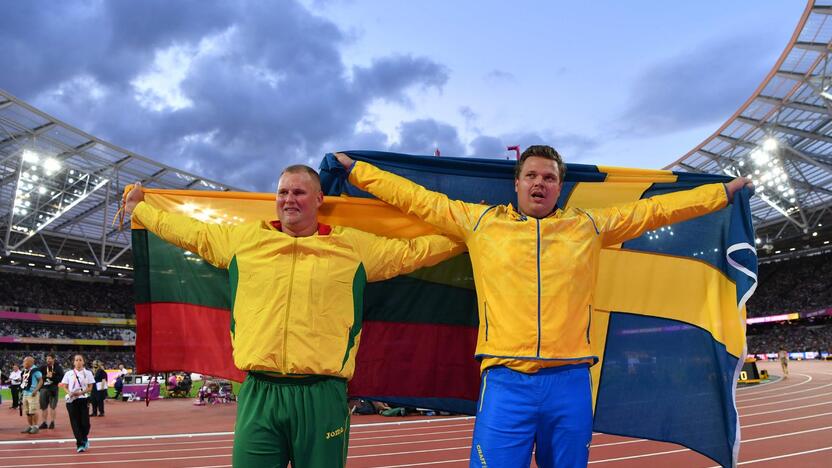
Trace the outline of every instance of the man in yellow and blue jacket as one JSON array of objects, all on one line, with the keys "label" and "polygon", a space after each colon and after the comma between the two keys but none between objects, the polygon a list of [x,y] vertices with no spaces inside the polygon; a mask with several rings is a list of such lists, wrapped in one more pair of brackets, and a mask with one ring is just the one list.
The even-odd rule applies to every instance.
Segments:
[{"label": "man in yellow and blue jacket", "polygon": [[591,352],[589,330],[600,252],[603,247],[618,244],[660,227],[722,209],[748,181],[740,178],[726,184],[714,184],[609,208],[560,210],[556,206],[566,169],[560,155],[551,146],[530,146],[518,160],[514,176],[519,208],[508,205],[487,206],[451,200],[443,194],[430,191],[405,179],[339,153],[335,156],[348,171],[351,184],[465,242],[470,255],[479,305],[479,329],[475,356],[481,360],[481,390],[470,458],[470,467],[528,467],[534,447],[538,467],[586,467],[592,431],[592,411],[589,367],[599,361]]},{"label": "man in yellow and blue jacket", "polygon": [[281,174],[276,195],[278,221],[249,223],[235,226],[204,223],[188,217],[158,210],[143,202],[145,196],[139,183],[126,197],[125,209],[141,225],[166,241],[194,253],[216,267],[228,270],[233,300],[231,330],[235,366],[249,373],[240,391],[232,463],[238,467],[272,466],[304,468],[345,467],[348,442],[349,418],[346,397],[346,382],[352,377],[360,338],[365,283],[383,280],[423,267],[433,265],[464,251],[463,245],[438,234],[408,240],[391,239],[344,227],[319,224],[317,214],[324,200],[317,172],[306,166],[290,166]]}]

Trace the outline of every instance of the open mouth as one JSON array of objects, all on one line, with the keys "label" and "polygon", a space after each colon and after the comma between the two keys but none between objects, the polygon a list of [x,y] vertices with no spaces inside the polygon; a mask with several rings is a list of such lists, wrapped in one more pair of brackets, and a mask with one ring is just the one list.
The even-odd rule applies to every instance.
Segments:
[{"label": "open mouth", "polygon": [[534,192],[532,193],[531,194],[531,198],[537,200],[542,200],[546,197],[540,192]]}]

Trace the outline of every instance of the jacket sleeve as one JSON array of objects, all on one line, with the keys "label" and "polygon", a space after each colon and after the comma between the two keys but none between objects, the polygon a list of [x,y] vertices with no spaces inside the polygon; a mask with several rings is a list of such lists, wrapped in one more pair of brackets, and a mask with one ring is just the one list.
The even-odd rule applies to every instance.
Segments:
[{"label": "jacket sleeve", "polygon": [[140,202],[134,210],[133,217],[147,229],[168,242],[198,255],[213,266],[224,269],[228,267],[235,250],[235,243],[232,235],[234,227],[224,225],[204,223],[186,216],[166,212],[155,208],[144,202]]},{"label": "jacket sleeve", "polygon": [[357,250],[360,252],[366,273],[368,282],[380,281],[411,272],[423,267],[432,266],[466,251],[465,245],[442,235],[429,235],[408,239],[388,238],[360,231],[352,230],[356,235]]},{"label": "jacket sleeve", "polygon": [[619,206],[597,209],[585,210],[586,214],[591,218],[604,246],[614,245],[637,237],[647,231],[707,214],[723,208],[727,205],[727,194],[724,184],[718,183],[700,186],[694,189],[660,195]]},{"label": "jacket sleeve", "polygon": [[413,215],[434,226],[444,233],[462,239],[467,238],[468,233],[472,232],[480,218],[489,206],[452,200],[442,193],[431,191],[405,178],[379,169],[368,163],[357,161],[350,172],[349,181],[357,187],[370,193],[381,200],[400,209],[402,212]]}]

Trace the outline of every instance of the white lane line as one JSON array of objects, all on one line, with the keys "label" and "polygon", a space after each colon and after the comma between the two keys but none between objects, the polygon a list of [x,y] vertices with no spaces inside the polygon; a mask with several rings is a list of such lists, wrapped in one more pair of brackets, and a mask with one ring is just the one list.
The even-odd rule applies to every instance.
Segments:
[{"label": "white lane line", "polygon": [[[108,437],[90,438],[89,440],[93,442],[112,441],[139,440],[150,440],[176,438],[190,438],[199,437],[222,436],[233,435],[233,432],[217,432],[213,433],[174,434],[149,435],[131,436],[120,436]],[[60,443],[75,442],[74,438],[70,439],[52,439],[22,440],[0,441],[0,445],[29,444],[39,444]]]},{"label": "white lane line", "polygon": [[825,451],[832,450],[832,446],[826,447],[817,449],[799,452],[795,452],[777,456],[770,457],[759,459],[750,460],[738,463],[738,465],[743,465],[761,462],[779,459],[792,457]]},{"label": "white lane line", "polygon": [[740,418],[756,416],[783,412],[796,410],[813,407],[827,405],[832,405],[832,401],[824,402],[794,407],[785,408],[774,410],[766,411],[755,413],[740,415]]},{"label": "white lane line", "polygon": [[418,466],[434,465],[451,463],[468,462],[470,458],[463,458],[465,459],[444,460],[428,462],[413,463],[409,464],[391,465],[386,465],[375,468],[400,468]]},{"label": "white lane line", "polygon": [[[679,449],[628,456],[590,461],[590,464],[602,463],[635,459],[677,453],[687,452],[691,449],[684,448]],[[826,427],[800,431],[790,433],[767,436],[744,440],[742,441],[742,445],[753,442],[754,442],[792,436],[832,429],[832,425]]]},{"label": "white lane line", "polygon": [[649,453],[647,454],[636,455],[606,459],[599,460],[589,461],[589,464],[593,464],[627,460],[668,454],[686,452],[691,450],[685,448],[683,449],[679,449],[667,451]]},{"label": "white lane line", "polygon": [[[752,392],[752,391],[743,392],[742,396],[752,396],[767,393],[776,392],[780,392],[782,393],[788,389],[804,385],[812,381],[813,379],[812,375],[802,374],[792,374],[794,375],[798,375],[808,378],[803,381],[793,385],[788,385],[783,387],[770,389],[759,391]],[[783,380],[780,381],[783,382]]]},{"label": "white lane line", "polygon": [[453,421],[471,421],[475,420],[475,416],[465,416],[461,417],[448,417],[429,419],[409,420],[390,422],[369,423],[357,424],[352,424],[350,429],[354,428],[375,427],[404,425],[425,423],[428,424]]},{"label": "white lane line", "polygon": [[[219,436],[233,436],[235,432],[190,433],[126,436],[98,437],[89,439],[93,442],[123,441],[132,440],[151,440],[177,438],[189,438]],[[371,423],[352,425],[350,430],[352,435],[370,433],[379,431],[359,431],[353,432],[352,428],[366,428],[391,425],[395,426],[408,425],[420,423],[431,423],[455,421],[469,421],[474,419],[474,417],[461,417],[457,418],[426,419],[391,422]],[[16,440],[0,441],[0,446],[5,445],[30,444],[34,445],[45,444],[59,444],[75,442],[75,438],[66,438],[62,439],[50,439]],[[385,431],[392,431],[417,430],[426,428],[392,428]],[[428,427],[460,427],[467,426],[467,424],[455,424],[439,426],[433,426],[432,424]]]},{"label": "white lane line", "polygon": [[813,418],[832,415],[832,412],[822,413],[816,414],[800,417],[791,418],[782,420],[762,422],[762,423],[751,424],[740,426],[743,428],[757,427],[766,425],[777,424],[784,422],[788,422]]},{"label": "white lane line", "polygon": [[[185,448],[165,449],[161,449],[134,451],[110,452],[104,453],[99,453],[96,449],[98,448],[93,445],[87,455],[97,456],[118,455],[116,456],[143,454],[151,454],[173,452],[180,452],[201,450],[200,451],[227,449],[231,449],[233,445],[207,447]],[[51,458],[73,456],[69,454],[64,454],[37,455],[37,458]],[[11,459],[32,458],[31,455],[22,455],[18,456],[4,456],[3,459]]]},{"label": "white lane line", "polygon": [[464,433],[468,433],[472,431],[469,429],[464,429],[462,430],[442,431],[421,433],[409,434],[405,434],[386,436],[377,436],[361,438],[355,438],[350,435],[350,441],[357,441],[370,440],[383,439],[406,438],[414,437],[419,436],[428,436],[445,434]]},{"label": "white lane line", "polygon": [[740,393],[744,394],[749,391],[759,389],[759,388],[778,383],[783,381],[782,376],[776,376],[779,378],[776,380],[771,380],[771,381],[758,384],[750,385],[746,387],[738,387],[737,390],[738,396]]},{"label": "white lane line", "polygon": [[[103,448],[122,448],[139,447],[162,446],[172,446],[198,444],[203,444],[215,442],[218,443],[226,443],[233,442],[233,438],[231,439],[217,439],[194,441],[170,442],[131,444],[100,445],[96,444],[96,449]],[[68,447],[62,446],[57,447],[45,447],[25,448],[27,453],[41,453],[46,451],[67,450]],[[17,452],[21,451],[21,447],[13,448],[0,449],[0,452]],[[70,442],[75,442],[75,440],[71,438]],[[91,441],[95,441],[95,439],[90,439]]]},{"label": "white lane line", "polygon": [[435,443],[451,441],[466,440],[470,441],[472,437],[470,435],[465,437],[460,437],[439,439],[435,439],[424,441],[414,441],[396,442],[376,444],[363,445],[353,446],[351,442],[348,449],[350,450],[361,448],[371,448],[389,446],[407,445],[414,444],[418,444]]},{"label": "white lane line", "polygon": [[469,444],[464,446],[443,448],[431,449],[424,449],[412,451],[406,451],[386,453],[370,454],[348,456],[347,459],[369,458],[376,457],[393,456],[398,457],[398,456],[415,454],[428,453],[440,452],[454,450],[463,450],[470,451],[471,447]]},{"label": "white lane line", "polygon": [[209,466],[203,466],[187,467],[190,468],[229,468],[233,466],[231,465],[211,465]]},{"label": "white lane line", "polygon": [[366,430],[358,432],[353,432],[351,428],[350,435],[362,434],[361,435],[381,432],[385,433],[407,431],[422,430],[427,428],[434,429],[438,428],[467,427],[473,430],[473,424],[449,424],[445,425],[432,425],[425,427],[400,427],[390,428],[375,430]]},{"label": "white lane line", "polygon": [[[760,397],[747,399],[743,401],[743,403],[760,400],[768,400],[780,397],[788,397],[799,394],[804,393],[810,392],[814,392],[823,388],[827,388],[832,384],[828,384],[822,386],[810,388],[805,389],[785,394]],[[781,399],[777,401],[782,401]]]},{"label": "white lane line", "polygon": [[[782,400],[775,401],[767,403],[760,403],[752,405],[747,405],[738,407],[738,409],[744,409],[757,407],[774,405],[796,401],[804,400],[809,399],[817,399],[819,395],[811,395],[797,398]],[[832,387],[832,383],[819,387],[815,388],[818,390],[829,387]]]},{"label": "white lane line", "polygon": [[[148,459],[126,460],[121,459],[97,461],[85,461],[61,463],[62,466],[79,465],[106,464],[121,465],[131,463],[142,463],[160,461],[164,461],[185,460],[205,458],[211,458],[230,457],[232,454],[223,454],[221,455],[211,455],[184,457],[152,458]],[[54,467],[54,463],[49,463],[45,464],[7,465],[0,465],[0,468],[13,468],[36,467]],[[78,455],[79,459],[85,456],[83,455]],[[92,452],[86,452],[91,455],[92,455]]]}]

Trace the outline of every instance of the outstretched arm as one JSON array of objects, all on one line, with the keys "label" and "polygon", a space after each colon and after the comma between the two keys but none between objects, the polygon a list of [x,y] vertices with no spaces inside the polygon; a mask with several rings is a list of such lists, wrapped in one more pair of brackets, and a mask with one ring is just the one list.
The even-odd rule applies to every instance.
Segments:
[{"label": "outstretched arm", "polygon": [[209,263],[219,268],[227,268],[234,254],[234,248],[232,234],[233,227],[216,224],[205,223],[186,216],[166,212],[155,208],[144,202],[144,194],[141,185],[137,183],[125,199],[125,211],[147,229],[166,241],[198,255]]},{"label": "outstretched arm", "polygon": [[349,181],[357,187],[370,193],[385,202],[398,208],[405,213],[413,215],[434,226],[442,232],[464,240],[472,230],[488,206],[452,200],[442,193],[431,191],[403,177],[381,170],[370,164],[363,162],[356,162],[344,153],[335,153],[336,158],[349,172]]},{"label": "outstretched arm", "polygon": [[719,210],[732,201],[735,193],[744,187],[752,187],[750,179],[741,177],[725,184],[711,184],[698,187],[694,189],[656,196],[619,206],[609,208],[586,210],[595,224],[604,245],[614,245],[637,237],[649,230],[653,230],[663,226],[687,220]]},{"label": "outstretched arm", "polygon": [[429,235],[408,239],[388,238],[360,231],[354,231],[356,235],[356,242],[366,269],[367,278],[369,282],[385,280],[399,275],[408,273],[423,267],[432,266],[457,255],[465,251],[465,245],[442,235]]}]

